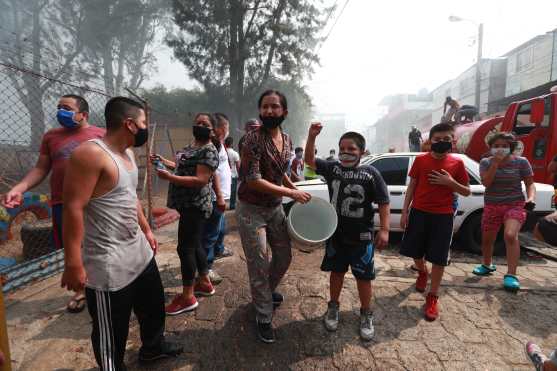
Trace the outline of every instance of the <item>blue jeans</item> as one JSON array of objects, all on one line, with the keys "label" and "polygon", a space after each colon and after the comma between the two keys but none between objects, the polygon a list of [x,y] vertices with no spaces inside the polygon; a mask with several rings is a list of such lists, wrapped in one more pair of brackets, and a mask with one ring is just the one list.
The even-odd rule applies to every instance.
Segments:
[{"label": "blue jeans", "polygon": [[211,269],[214,261],[215,255],[221,254],[224,250],[225,222],[224,214],[217,207],[216,202],[213,202],[213,211],[211,215],[207,220],[203,232],[203,245],[207,253],[208,268]]}]

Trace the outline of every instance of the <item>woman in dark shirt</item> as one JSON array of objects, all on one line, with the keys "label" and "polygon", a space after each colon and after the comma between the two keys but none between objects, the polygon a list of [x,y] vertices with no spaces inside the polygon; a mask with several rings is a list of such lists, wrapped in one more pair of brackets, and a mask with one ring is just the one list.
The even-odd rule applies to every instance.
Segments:
[{"label": "woman in dark shirt", "polygon": [[[262,126],[246,134],[241,153],[240,184],[238,194],[239,202],[236,212],[242,244],[246,258],[253,302],[256,310],[256,319],[259,338],[266,343],[274,343],[274,333],[271,324],[274,306],[279,306],[284,297],[275,290],[290,265],[291,257],[291,247],[286,225],[285,215],[282,206],[282,197],[286,196],[303,203],[308,202],[311,197],[308,193],[298,190],[292,183],[286,174],[292,146],[290,139],[282,130],[281,125],[287,115],[287,101],[283,94],[274,90],[267,90],[260,98],[258,104]],[[271,247],[272,259],[268,261],[267,241]]]},{"label": "woman in dark shirt", "polygon": [[[211,215],[213,206],[211,197],[213,176],[218,164],[218,153],[211,140],[213,136],[214,119],[211,114],[201,113],[195,117],[193,129],[194,142],[177,152],[174,162],[155,155],[166,166],[174,170],[174,175],[165,170],[157,169],[158,176],[169,181],[168,207],[175,209],[180,213],[177,250],[180,259],[183,288],[183,293],[176,296],[170,304],[166,306],[166,314],[175,315],[195,309],[198,305],[195,295],[206,296],[213,295],[215,291],[208,277],[207,256],[201,244],[201,237],[204,221]],[[199,281],[195,282],[195,271],[199,271]]]}]

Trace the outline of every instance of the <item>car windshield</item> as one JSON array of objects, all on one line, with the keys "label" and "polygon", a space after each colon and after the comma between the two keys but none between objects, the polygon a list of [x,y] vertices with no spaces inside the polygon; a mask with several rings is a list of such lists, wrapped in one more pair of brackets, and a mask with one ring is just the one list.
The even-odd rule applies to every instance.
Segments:
[{"label": "car windshield", "polygon": [[372,155],[369,155],[361,159],[361,165],[369,165],[370,163],[376,156]]}]

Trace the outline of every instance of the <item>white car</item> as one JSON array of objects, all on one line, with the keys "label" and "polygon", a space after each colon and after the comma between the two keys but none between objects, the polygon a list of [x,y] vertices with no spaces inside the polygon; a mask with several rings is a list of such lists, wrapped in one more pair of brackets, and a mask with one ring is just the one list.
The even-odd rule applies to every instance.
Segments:
[{"label": "white car", "polygon": [[[484,205],[484,194],[485,188],[480,182],[479,164],[465,155],[459,154],[453,154],[462,159],[469,175],[470,179],[471,195],[467,197],[458,196],[458,207],[454,224],[454,233],[459,232],[465,246],[470,250],[476,252],[481,252],[481,216]],[[400,227],[400,216],[409,180],[408,173],[416,156],[421,153],[386,153],[379,155],[373,155],[363,158],[361,163],[365,165],[371,164],[381,173],[388,187],[391,211],[390,230],[394,232],[404,232]],[[533,227],[531,221],[536,219],[530,216],[543,216],[553,212],[554,196],[555,192],[553,186],[535,182],[536,188],[535,210],[529,214],[529,228]],[[329,195],[326,183],[320,179],[297,182],[296,187],[309,193],[314,197],[318,197],[329,200]],[[287,210],[294,203],[290,198],[283,198],[283,204]],[[379,225],[378,213],[375,213],[375,227]]]}]

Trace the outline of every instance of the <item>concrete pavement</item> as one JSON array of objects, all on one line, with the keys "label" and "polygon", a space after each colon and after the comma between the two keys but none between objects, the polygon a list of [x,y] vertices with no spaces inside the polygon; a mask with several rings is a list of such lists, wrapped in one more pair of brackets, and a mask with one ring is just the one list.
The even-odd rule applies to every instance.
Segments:
[{"label": "concrete pavement", "polygon": [[[167,318],[168,337],[185,344],[185,352],[182,356],[146,367],[140,366],[136,360],[139,343],[137,322],[132,320],[126,360],[131,370],[361,370],[532,370],[523,350],[523,343],[533,338],[548,352],[557,345],[557,263],[543,259],[523,260],[519,271],[524,289],[517,294],[510,294],[501,289],[505,260],[498,259],[499,271],[491,277],[481,279],[470,274],[479,258],[462,253],[453,253],[453,263],[447,269],[441,297],[441,315],[439,320],[431,323],[425,321],[421,312],[425,297],[414,290],[415,273],[408,269],[411,261],[399,257],[393,249],[376,255],[378,278],[374,284],[375,341],[367,343],[361,341],[357,333],[359,304],[355,281],[348,273],[341,299],[341,320],[337,333],[328,333],[323,327],[321,318],[326,309],[328,297],[328,274],[319,271],[323,250],[307,254],[295,250],[292,266],[279,289],[287,297],[284,303],[276,312],[275,321],[277,343],[272,345],[262,344],[256,337],[245,263],[238,235],[233,226],[225,244],[235,252],[235,256],[216,262],[216,269],[226,279],[218,286],[216,296],[201,299],[197,312]],[[68,295],[59,286],[60,276],[55,276],[7,296],[8,324],[15,370],[78,370],[95,368],[95,364],[89,340],[90,320],[86,312],[77,315],[64,312]],[[157,259],[162,275],[168,300],[180,289],[179,264],[174,241],[176,224],[164,228],[158,233],[163,244]]]}]

